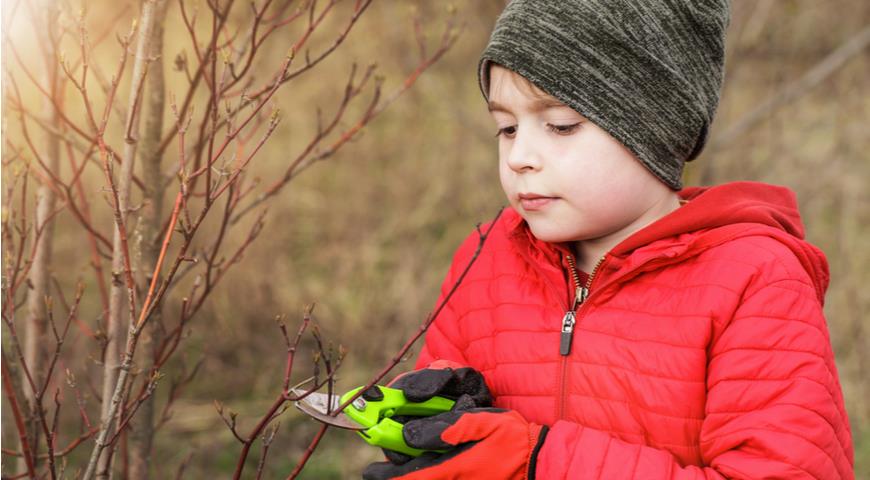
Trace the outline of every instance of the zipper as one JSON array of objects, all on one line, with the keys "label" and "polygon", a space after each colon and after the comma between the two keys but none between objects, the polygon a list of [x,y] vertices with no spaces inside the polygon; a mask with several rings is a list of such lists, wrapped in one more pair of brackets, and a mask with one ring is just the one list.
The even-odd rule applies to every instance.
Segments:
[{"label": "zipper", "polygon": [[567,356],[570,352],[577,312],[578,308],[583,304],[588,297],[591,285],[598,268],[606,257],[601,257],[596,264],[589,276],[585,284],[581,287],[575,261],[572,255],[567,255],[566,258],[570,268],[570,273],[575,286],[573,301],[569,310],[566,311],[562,321],[559,352],[563,356]]},{"label": "zipper", "polygon": [[567,358],[571,349],[574,327],[576,323],[578,310],[589,296],[591,285],[596,273],[606,256],[600,258],[587,279],[585,285],[581,286],[579,276],[573,256],[567,254],[566,259],[570,268],[570,273],[575,287],[573,301],[570,302],[571,306],[566,312],[562,320],[559,351],[561,356],[560,363],[560,382],[556,418],[561,420],[565,412],[567,375],[568,371]]}]

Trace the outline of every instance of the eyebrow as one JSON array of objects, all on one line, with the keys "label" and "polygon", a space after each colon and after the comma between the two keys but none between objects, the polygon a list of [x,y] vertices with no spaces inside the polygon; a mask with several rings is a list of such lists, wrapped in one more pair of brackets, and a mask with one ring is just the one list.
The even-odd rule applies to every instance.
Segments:
[{"label": "eyebrow", "polygon": [[[541,98],[536,100],[531,104],[530,111],[536,113],[552,108],[569,108],[564,103],[552,98]],[[494,101],[490,101],[488,104],[488,109],[491,113],[496,111],[507,113],[512,113],[512,111],[506,106]]]}]

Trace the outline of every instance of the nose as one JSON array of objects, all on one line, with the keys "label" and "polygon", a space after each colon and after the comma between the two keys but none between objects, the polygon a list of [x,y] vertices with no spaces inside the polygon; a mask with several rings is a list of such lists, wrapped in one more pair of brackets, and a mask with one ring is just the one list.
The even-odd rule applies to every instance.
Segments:
[{"label": "nose", "polygon": [[540,169],[541,163],[539,153],[532,135],[523,133],[519,128],[511,144],[507,157],[507,163],[510,169],[518,173],[523,173]]}]

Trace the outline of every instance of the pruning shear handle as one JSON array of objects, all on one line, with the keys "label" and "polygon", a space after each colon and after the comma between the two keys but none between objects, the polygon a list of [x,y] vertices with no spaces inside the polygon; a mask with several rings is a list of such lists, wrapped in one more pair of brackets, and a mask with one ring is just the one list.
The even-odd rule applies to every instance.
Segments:
[{"label": "pruning shear handle", "polygon": [[[393,416],[430,416],[449,411],[456,401],[446,398],[437,396],[423,402],[409,402],[401,390],[382,386],[376,386],[371,388],[344,409],[343,413],[353,420],[366,428],[358,432],[367,443],[415,457],[419,456],[425,451],[410,447],[405,443],[402,433],[403,424],[392,419]],[[359,387],[344,394],[340,400],[342,404],[357,393],[363,387]]]}]

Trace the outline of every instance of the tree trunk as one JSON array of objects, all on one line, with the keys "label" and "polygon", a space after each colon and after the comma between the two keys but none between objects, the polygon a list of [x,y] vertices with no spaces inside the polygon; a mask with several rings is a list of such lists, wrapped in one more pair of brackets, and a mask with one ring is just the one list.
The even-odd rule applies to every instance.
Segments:
[{"label": "tree trunk", "polygon": [[[29,276],[30,287],[27,292],[27,312],[24,337],[24,360],[38,390],[45,380],[50,340],[48,334],[48,324],[45,300],[49,293],[54,224],[49,218],[56,207],[57,200],[53,189],[44,184],[38,188],[36,212],[33,231],[36,248]],[[54,100],[61,103],[59,87],[56,43],[52,37],[58,22],[58,11],[53,2],[40,2],[45,21],[38,22],[45,26],[39,29],[39,36],[44,48],[45,56],[44,84]],[[35,456],[40,452],[41,430],[38,413],[41,408],[27,380],[23,379],[22,383],[28,410],[27,426],[29,442]],[[46,132],[44,140],[45,150],[40,153],[49,169],[56,174],[59,170],[60,140],[54,135]],[[54,103],[48,99],[43,99],[43,112],[50,126],[59,127],[60,118]],[[36,235],[38,228],[43,229],[37,240]]]},{"label": "tree trunk", "polygon": [[[112,278],[107,328],[108,341],[105,356],[102,395],[101,422],[110,438],[113,434],[115,420],[112,414],[112,401],[118,380],[127,330],[135,321],[134,312],[130,312],[127,289],[124,278],[124,255],[120,231],[117,224],[114,229],[113,242]],[[116,181],[119,207],[124,225],[128,225],[129,198],[137,144],[139,118],[137,109],[140,87],[147,72],[154,21],[155,0],[143,0],[137,35],[136,48],[128,102],[125,141],[120,173]],[[96,477],[102,479],[111,479],[113,446],[108,446],[102,450],[96,466]]]},{"label": "tree trunk", "polygon": [[[168,5],[168,0],[157,0],[150,53],[152,59],[145,88],[146,95],[144,107],[144,129],[140,147],[141,175],[145,188],[137,237],[141,243],[140,281],[136,281],[140,288],[138,298],[145,298],[148,287],[152,281],[151,273],[158,260],[162,237],[162,219],[164,188],[161,166],[162,157],[158,151],[162,136],[165,105],[165,83],[163,67],[163,25]],[[129,455],[129,480],[148,480],[149,476],[152,443],[154,434],[154,398],[150,397],[139,409],[135,419],[131,423],[128,441]],[[144,371],[150,371],[154,364],[156,349],[163,338],[162,309],[161,305],[156,308],[140,337],[140,363]]]}]

